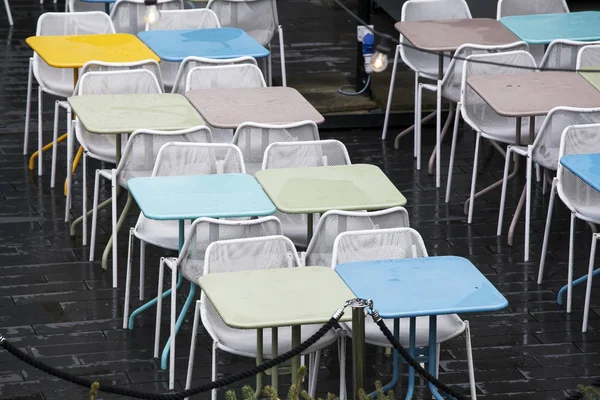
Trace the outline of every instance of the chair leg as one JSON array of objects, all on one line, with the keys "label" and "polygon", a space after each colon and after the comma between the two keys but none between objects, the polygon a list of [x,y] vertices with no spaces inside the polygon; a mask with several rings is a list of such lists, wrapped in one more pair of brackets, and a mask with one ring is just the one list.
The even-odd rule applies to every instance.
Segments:
[{"label": "chair leg", "polygon": [[[213,382],[217,379],[217,375],[218,353],[218,349],[217,342],[213,340],[212,349],[212,364],[211,377]],[[211,400],[217,400],[217,389],[213,389],[211,392]]]},{"label": "chair leg", "polygon": [[53,142],[52,155],[51,178],[51,182],[50,184],[51,188],[55,188],[56,168],[57,153],[58,129],[58,125],[60,104],[58,100],[55,103],[54,119],[53,130]]},{"label": "chair leg", "polygon": [[70,218],[70,213],[72,198],[72,183],[73,168],[72,170],[73,162],[73,154],[72,154],[74,135],[74,123],[71,118],[73,113],[69,107],[67,110],[67,159],[66,184],[66,188],[65,211],[65,222],[68,223]]},{"label": "chair leg", "polygon": [[200,302],[199,299],[196,303],[194,316],[191,342],[189,354],[188,368],[187,373],[185,390],[191,388],[191,383],[192,379],[194,362],[195,358],[195,353],[198,331],[198,327],[200,323]]},{"label": "chair leg", "polygon": [[545,264],[547,249],[547,247],[552,218],[553,208],[556,193],[556,189],[557,179],[553,177],[551,188],[550,199],[548,207],[547,217],[545,227],[543,242],[538,275],[537,284],[541,284],[542,283]]},{"label": "chair leg", "polygon": [[144,293],[145,287],[144,289],[145,277],[145,242],[142,240],[140,240],[140,266],[139,289],[139,300],[142,301],[144,300]]},{"label": "chair leg", "polygon": [[[390,87],[389,86],[388,99],[384,118],[384,122],[381,139],[384,140],[387,138],[387,131],[388,127],[391,108],[393,94],[394,88],[395,77],[397,68],[398,58],[400,50],[400,46],[398,45],[395,50],[395,54],[393,66],[391,74]],[[416,89],[418,82],[417,78],[415,78],[415,100],[416,98]],[[416,116],[415,121],[416,123]]]},{"label": "chair leg", "polygon": [[469,321],[464,321],[466,327],[465,330],[466,347],[469,378],[470,390],[472,400],[476,400],[477,396],[476,391],[476,384],[474,372],[474,365],[472,351],[471,337],[470,330],[470,326]]},{"label": "chair leg", "polygon": [[155,359],[160,357],[159,347],[161,327],[162,307],[163,298],[162,293],[163,293],[165,261],[164,257],[161,257],[159,267],[159,271],[157,293],[157,302],[156,315],[155,332],[154,353],[153,355]]},{"label": "chair leg", "polygon": [[27,91],[27,95],[25,115],[24,139],[23,148],[23,155],[27,155],[28,151],[29,132],[29,128],[31,112],[31,105],[32,97],[31,99],[32,92],[33,70],[33,58],[30,57],[29,60],[28,74]]},{"label": "chair leg", "polygon": [[83,217],[82,224],[82,241],[83,247],[87,245],[88,220],[87,213],[87,159],[88,159],[86,150],[84,151],[82,156],[83,160],[82,177],[82,212],[83,210],[82,219]]},{"label": "chair leg", "polygon": [[[171,270],[171,294],[170,317],[170,348],[169,377],[169,389],[172,390],[174,389],[175,372],[175,352],[176,330],[176,323],[177,313],[176,302],[177,304],[176,297],[177,293],[176,289],[177,281],[177,276],[178,268],[174,267]],[[157,295],[161,297],[162,292]]]},{"label": "chair leg", "polygon": [[469,206],[468,215],[468,224],[472,223],[473,210],[474,206],[475,194],[476,183],[478,163],[478,157],[480,141],[481,136],[480,132],[477,132],[474,154],[474,160],[472,178],[471,185]]},{"label": "chair leg", "polygon": [[461,103],[459,101],[456,106],[455,117],[453,131],[451,150],[448,173],[446,192],[445,199],[445,203],[449,203],[450,195],[451,191],[453,170],[458,132],[460,116]]},{"label": "chair leg", "polygon": [[[511,161],[511,156],[513,152],[513,148],[510,144],[507,148],[505,158],[505,164],[503,174],[503,179],[501,191],[501,195],[499,212],[497,230],[497,236],[500,236],[502,233],[503,222],[505,207],[506,195],[508,176],[508,172],[510,167]],[[518,157],[517,156],[516,152],[514,157]]]},{"label": "chair leg", "polygon": [[272,59],[271,50],[271,46],[269,43],[269,54],[267,58],[267,72],[268,78],[267,83],[269,87],[272,87]]},{"label": "chair leg", "polygon": [[436,129],[436,158],[435,187],[439,188],[441,184],[441,134],[442,126],[441,113],[442,93],[442,89],[441,80],[437,80],[437,89],[436,94],[437,100]]},{"label": "chair leg", "polygon": [[416,159],[417,169],[419,172],[421,169],[421,163],[422,153],[421,144],[422,122],[421,118],[422,112],[422,98],[423,86],[419,83],[417,86],[416,92],[415,107],[416,111],[415,120],[414,133],[415,151],[414,149]]},{"label": "chair leg", "polygon": [[126,269],[125,297],[124,304],[123,320],[123,324],[122,328],[125,330],[128,329],[128,324],[130,304],[131,280],[131,270],[132,256],[134,235],[133,234],[134,228],[130,228],[129,232],[128,251],[128,255]]},{"label": "chair leg", "polygon": [[574,253],[574,242],[575,216],[575,212],[571,212],[570,221],[569,247],[568,275],[567,301],[567,313],[570,313],[572,308],[572,287],[573,275]]},{"label": "chair leg", "polygon": [[281,64],[282,82],[282,86],[285,87],[287,86],[286,65],[285,64],[285,55],[284,42],[283,29],[281,25],[279,25],[278,30],[280,49],[280,60]]},{"label": "chair leg", "polygon": [[43,150],[42,152],[43,144],[43,126],[42,122],[43,112],[43,91],[41,86],[38,86],[38,155],[37,159],[38,167],[38,176],[42,176],[42,170]]},{"label": "chair leg", "polygon": [[529,146],[528,151],[527,159],[526,160],[527,164],[526,173],[526,194],[525,217],[525,226],[524,261],[529,262],[530,250],[529,246],[530,242],[530,231],[531,209],[531,195],[533,175],[533,163],[531,151],[531,146]]},{"label": "chair leg", "polygon": [[597,241],[600,236],[598,233],[593,233],[592,237],[592,241],[590,255],[586,288],[584,311],[582,330],[584,333],[587,331],[589,312],[592,287],[593,276],[594,270],[596,249]]},{"label": "chair leg", "polygon": [[100,171],[96,169],[95,175],[94,192],[93,199],[92,222],[90,244],[90,251],[89,260],[90,262],[94,261],[94,256],[96,236],[97,222],[98,203],[99,197],[99,189]]},{"label": "chair leg", "polygon": [[313,356],[313,362],[309,371],[309,378],[310,376],[308,387],[308,392],[311,398],[315,397],[319,368],[320,362],[321,350],[317,350]]},{"label": "chair leg", "polygon": [[117,288],[117,283],[118,273],[117,256],[118,253],[117,248],[117,222],[118,218],[117,211],[117,186],[118,186],[116,174],[116,169],[111,169],[111,176],[112,216],[112,262],[113,263],[112,280],[113,288]]}]

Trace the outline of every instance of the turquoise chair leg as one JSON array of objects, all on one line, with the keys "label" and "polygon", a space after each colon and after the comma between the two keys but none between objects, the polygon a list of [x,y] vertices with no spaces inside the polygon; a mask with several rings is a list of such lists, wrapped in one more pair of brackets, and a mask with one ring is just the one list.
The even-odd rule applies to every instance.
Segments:
[{"label": "turquoise chair leg", "polygon": [[[191,304],[195,298],[197,286],[190,282],[190,290],[188,296],[180,313],[176,322],[175,330],[175,334],[177,334],[183,322],[183,320]],[[168,359],[170,348],[170,343],[172,338],[169,338],[163,350],[161,360],[161,369],[166,370],[168,366]]]},{"label": "turquoise chair leg", "polygon": [[[143,312],[152,307],[156,305],[157,301],[157,298],[154,298],[137,309],[130,315],[128,326],[128,330],[134,330],[134,325],[135,317],[136,317]],[[176,286],[179,290],[183,282],[183,278],[182,278],[181,274],[178,274],[178,281]],[[162,294],[163,299],[169,297],[171,293],[171,289],[169,289]]]}]

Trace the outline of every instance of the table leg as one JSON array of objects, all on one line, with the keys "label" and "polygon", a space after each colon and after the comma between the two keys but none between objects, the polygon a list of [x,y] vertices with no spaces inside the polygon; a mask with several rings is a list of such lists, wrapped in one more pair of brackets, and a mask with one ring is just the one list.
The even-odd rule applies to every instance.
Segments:
[{"label": "table leg", "polygon": [[[437,374],[437,341],[436,337],[437,333],[437,316],[433,315],[429,317],[429,335],[428,358],[428,370],[431,375],[436,376]],[[445,400],[439,393],[433,384],[429,383],[429,387],[431,392],[436,399],[441,400]]]},{"label": "table leg", "polygon": [[[568,289],[568,285],[564,285],[560,290],[557,296],[557,303],[562,306],[564,302],[564,296]],[[572,287],[574,287],[588,281],[588,274],[585,275],[577,279],[572,282]],[[600,274],[600,268],[595,270],[594,270],[591,277],[595,277]]]},{"label": "table leg", "polygon": [[[298,371],[300,367],[300,355],[291,358],[291,379],[292,385],[299,385],[301,382],[298,381]],[[291,347],[294,348],[300,345],[301,339],[301,325],[295,325],[291,327]]]},{"label": "table leg", "polygon": [[307,218],[307,247],[312,238],[313,232],[313,214],[306,214]]},{"label": "table leg", "polygon": [[360,389],[364,389],[365,377],[365,367],[364,363],[365,353],[365,319],[364,310],[361,308],[352,308],[352,332],[353,338],[352,342],[353,352],[353,368],[354,400],[359,398],[358,394]]},{"label": "table leg", "polygon": [[[395,387],[398,381],[399,373],[399,353],[394,349],[392,349],[393,357],[393,365],[392,380],[382,387],[383,392],[387,392]],[[394,337],[399,340],[400,319],[394,319]],[[374,398],[376,397],[377,393],[376,391],[369,393],[369,397]]]},{"label": "table leg", "polygon": [[[414,360],[415,356],[415,351],[416,329],[416,317],[410,317],[409,336],[409,353]],[[409,367],[408,382],[408,387],[407,391],[406,400],[412,399],[414,391],[415,381],[415,372],[413,367]]]},{"label": "table leg", "polygon": [[439,188],[441,184],[441,125],[441,118],[442,86],[443,72],[444,53],[440,52],[438,56],[438,72],[437,89],[436,93],[437,97],[436,128],[436,147],[435,151],[436,165],[436,188]]},{"label": "table leg", "polygon": [[105,4],[104,2],[105,8],[105,13],[110,15],[110,3],[106,2]]},{"label": "table leg", "polygon": [[[400,146],[399,145],[400,139],[415,129],[415,125],[412,125],[401,132],[397,135],[394,141],[394,147],[397,151],[398,150]],[[435,116],[436,112],[434,111],[429,114],[423,118],[421,120],[421,124],[423,124],[427,122],[433,118]]]},{"label": "table leg", "polygon": [[[272,358],[278,357],[278,328],[271,328],[272,346],[271,350],[272,354]],[[278,393],[278,367],[276,364],[271,370],[271,386],[275,393]]]},{"label": "table leg", "polygon": [[[178,333],[183,323],[184,318],[188,310],[196,295],[196,290],[197,286],[193,283],[190,282],[190,289],[188,295],[180,313],[176,322],[174,336]],[[170,346],[173,339],[171,336],[167,341],[163,350],[161,360],[161,368],[166,371],[168,364],[168,359],[170,351]],[[153,300],[156,301],[156,299]]]},{"label": "table leg", "polygon": [[[256,365],[259,365],[263,363],[263,328],[258,328],[256,334],[257,342]],[[261,394],[263,385],[262,381],[263,373],[258,373],[256,376],[256,390],[255,392],[258,397]]]}]

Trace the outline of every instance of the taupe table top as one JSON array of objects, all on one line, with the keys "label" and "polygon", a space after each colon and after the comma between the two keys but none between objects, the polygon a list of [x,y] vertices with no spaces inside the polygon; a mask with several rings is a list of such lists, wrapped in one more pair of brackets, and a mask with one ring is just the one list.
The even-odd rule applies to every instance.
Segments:
[{"label": "taupe table top", "polygon": [[545,115],[555,107],[564,106],[584,108],[600,107],[600,92],[578,74],[573,72],[564,72],[545,71],[541,72],[530,72],[508,75],[484,75],[467,78],[468,85],[491,106],[494,111],[500,115],[508,117],[527,117]]},{"label": "taupe table top", "polygon": [[503,45],[518,42],[519,38],[512,33],[509,29],[495,19],[479,18],[473,19],[448,20],[432,21],[405,21],[396,23],[395,28],[413,45],[418,48],[437,52],[454,51],[464,44],[492,45]]},{"label": "taupe table top", "polygon": [[265,88],[217,89],[192,90],[184,94],[189,101],[200,113],[209,125],[219,128],[234,129],[244,122],[254,122],[272,124],[278,124],[298,122],[306,120],[311,120],[318,124],[324,122],[324,118],[297,90],[287,87],[269,87]]}]

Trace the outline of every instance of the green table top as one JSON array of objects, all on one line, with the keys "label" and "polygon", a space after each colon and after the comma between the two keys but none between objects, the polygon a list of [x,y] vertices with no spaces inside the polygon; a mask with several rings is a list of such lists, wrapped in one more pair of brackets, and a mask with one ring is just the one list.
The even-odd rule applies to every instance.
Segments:
[{"label": "green table top", "polygon": [[[241,329],[252,329],[327,323],[335,311],[344,305],[346,301],[355,297],[335,271],[328,267],[298,267],[292,268],[272,269],[209,274],[199,278],[199,285],[208,297],[223,320],[230,327]],[[351,321],[351,312],[347,311],[341,321]]]},{"label": "green table top", "polygon": [[407,200],[381,170],[376,166],[364,164],[353,165],[301,168],[269,169],[259,171],[254,175],[279,211],[294,214],[322,213],[331,210],[376,210],[405,205]]},{"label": "green table top", "polygon": [[[595,88],[600,91],[600,66],[596,67],[598,68],[585,68],[579,71],[579,74],[585,79]],[[588,71],[585,70],[590,70]]]},{"label": "green table top", "polygon": [[104,134],[111,134],[130,133],[138,129],[178,130],[206,124],[197,112],[182,95],[161,93],[159,94],[130,94],[108,95],[85,95],[69,97],[68,101],[80,121],[87,130],[93,133]]}]

